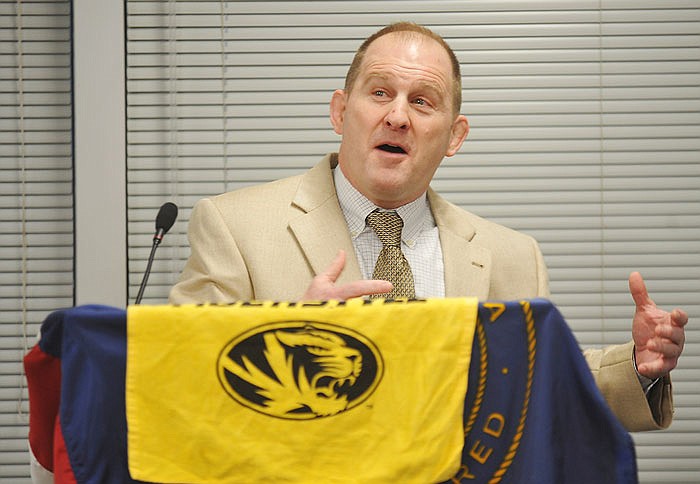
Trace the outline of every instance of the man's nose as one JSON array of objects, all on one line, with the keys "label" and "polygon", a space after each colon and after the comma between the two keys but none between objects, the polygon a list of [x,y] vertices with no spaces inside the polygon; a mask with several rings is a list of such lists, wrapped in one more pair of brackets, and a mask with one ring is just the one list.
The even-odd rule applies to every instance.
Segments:
[{"label": "man's nose", "polygon": [[397,99],[390,105],[390,109],[384,120],[386,127],[397,130],[406,130],[410,125],[410,119],[409,119],[407,102],[404,100]]}]

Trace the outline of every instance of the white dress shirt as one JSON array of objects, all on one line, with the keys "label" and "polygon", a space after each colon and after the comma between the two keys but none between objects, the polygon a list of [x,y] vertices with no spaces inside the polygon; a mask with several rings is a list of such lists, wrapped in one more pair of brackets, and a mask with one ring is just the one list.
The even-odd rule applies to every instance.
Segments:
[{"label": "white dress shirt", "polygon": [[[445,293],[444,280],[444,268],[438,230],[431,212],[427,197],[425,193],[416,200],[396,209],[404,223],[402,234],[401,248],[412,270],[417,298],[444,297]],[[339,167],[334,170],[334,180],[338,197],[353,243],[364,279],[371,279],[375,264],[382,247],[381,242],[373,230],[365,222],[367,215],[376,209],[382,209],[376,206],[352,186]]]}]

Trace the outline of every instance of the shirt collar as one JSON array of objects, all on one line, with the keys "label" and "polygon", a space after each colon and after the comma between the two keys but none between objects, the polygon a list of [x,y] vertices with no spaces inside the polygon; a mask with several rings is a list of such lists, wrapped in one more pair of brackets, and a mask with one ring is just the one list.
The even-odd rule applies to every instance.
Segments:
[{"label": "shirt collar", "polygon": [[[344,175],[339,167],[335,167],[333,175],[339,202],[345,218],[352,238],[354,239],[367,229],[372,230],[366,226],[365,219],[369,213],[376,209],[384,210],[375,205],[353,187]],[[402,241],[410,247],[413,247],[421,231],[435,226],[434,220],[430,211],[426,193],[424,193],[414,201],[395,209],[405,224],[402,231]]]}]

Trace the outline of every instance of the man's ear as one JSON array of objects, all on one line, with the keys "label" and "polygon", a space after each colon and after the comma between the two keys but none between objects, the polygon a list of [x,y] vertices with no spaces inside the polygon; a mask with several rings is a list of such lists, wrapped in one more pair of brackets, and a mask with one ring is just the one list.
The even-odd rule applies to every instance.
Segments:
[{"label": "man's ear", "polygon": [[330,120],[336,134],[342,135],[343,129],[344,114],[346,105],[346,95],[345,90],[338,90],[334,91],[330,103]]},{"label": "man's ear", "polygon": [[447,158],[453,156],[461,147],[469,132],[469,124],[465,115],[458,115],[452,126],[450,140],[446,154]]}]

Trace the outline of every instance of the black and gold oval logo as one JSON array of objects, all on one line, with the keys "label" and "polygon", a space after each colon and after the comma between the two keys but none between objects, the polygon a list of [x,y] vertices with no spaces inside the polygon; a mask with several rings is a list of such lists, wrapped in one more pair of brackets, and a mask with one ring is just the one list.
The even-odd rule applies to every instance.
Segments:
[{"label": "black and gold oval logo", "polygon": [[217,362],[218,377],[225,391],[239,403],[254,410],[273,417],[298,420],[331,416],[348,410],[362,403],[373,393],[382,377],[383,363],[379,351],[369,339],[353,330],[337,325],[321,322],[297,321],[286,321],[257,327],[233,339],[222,349]]}]

